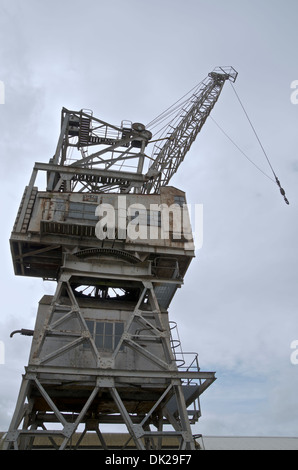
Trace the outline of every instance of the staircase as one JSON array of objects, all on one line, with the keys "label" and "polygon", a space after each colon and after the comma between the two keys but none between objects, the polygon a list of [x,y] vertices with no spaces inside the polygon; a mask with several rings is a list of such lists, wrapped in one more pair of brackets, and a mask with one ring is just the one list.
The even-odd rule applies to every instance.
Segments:
[{"label": "staircase", "polygon": [[91,117],[89,118],[81,117],[80,122],[79,138],[78,145],[80,147],[84,147],[88,145],[89,141],[90,126],[91,122]]}]

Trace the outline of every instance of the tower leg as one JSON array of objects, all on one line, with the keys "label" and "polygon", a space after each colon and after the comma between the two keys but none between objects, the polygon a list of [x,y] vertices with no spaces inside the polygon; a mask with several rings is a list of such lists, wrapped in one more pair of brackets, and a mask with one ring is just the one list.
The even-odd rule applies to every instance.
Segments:
[{"label": "tower leg", "polygon": [[[40,302],[29,361],[21,386],[14,414],[4,444],[4,449],[31,449],[40,446],[62,449],[84,447],[84,438],[90,430],[97,433],[99,449],[108,449],[109,445],[99,429],[102,424],[115,424],[116,433],[119,424],[124,424],[137,449],[162,449],[166,438],[170,437],[181,443],[179,448],[190,450],[195,448],[187,409],[185,379],[201,380],[201,371],[180,373],[171,345],[171,336],[167,312],[160,307],[152,281],[137,279],[133,267],[126,267],[125,274],[138,294],[123,300],[104,298],[84,296],[76,290],[82,279],[97,288],[102,283],[105,289],[109,281],[102,265],[100,274],[91,264],[81,262],[80,271],[76,271],[76,265],[65,266],[58,282],[55,295]],[[211,372],[205,381],[195,386],[192,392],[203,390],[215,380]],[[125,286],[127,281],[125,277],[113,278],[111,284]],[[76,433],[79,425],[85,426],[81,435]]]},{"label": "tower leg", "polygon": [[3,449],[6,450],[13,448],[17,450],[19,448],[18,439],[19,434],[17,430],[22,421],[25,417],[27,409],[27,405],[26,400],[29,392],[30,384],[30,380],[23,377],[15,409],[8,432],[4,440]]}]

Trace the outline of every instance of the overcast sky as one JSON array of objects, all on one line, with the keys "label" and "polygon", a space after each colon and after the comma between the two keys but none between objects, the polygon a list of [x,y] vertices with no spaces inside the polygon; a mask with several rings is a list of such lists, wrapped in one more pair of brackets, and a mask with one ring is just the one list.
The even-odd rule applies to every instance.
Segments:
[{"label": "overcast sky", "polygon": [[[0,339],[5,345],[5,364],[0,364],[0,431],[6,431],[14,410],[24,368],[27,364],[31,338],[17,335],[10,340],[9,333],[17,328],[34,328],[38,300],[55,286],[39,279],[16,277],[13,272],[8,240],[24,189],[36,161],[47,162],[54,154],[59,134],[61,108],[93,110],[95,116],[117,126],[124,118],[146,124],[204,78],[216,65],[232,65],[240,73],[235,86],[287,195],[290,205],[285,204],[276,185],[254,167],[221,132],[212,120],[208,120],[171,184],[185,191],[190,204],[204,204],[204,241],[185,278],[185,284],[171,304],[170,317],[177,322],[184,351],[198,351],[202,370],[216,371],[217,381],[201,396],[202,418],[194,431],[208,435],[253,435],[298,436],[298,366],[291,363],[291,342],[298,339],[297,244],[298,106],[291,102],[291,83],[298,78],[297,39],[298,0],[83,0],[0,0],[0,80],[5,84],[5,104],[0,104],[1,200],[1,274],[2,300],[0,324]],[[212,114],[214,119],[250,158],[271,177],[270,168],[229,83],[227,83]]]}]

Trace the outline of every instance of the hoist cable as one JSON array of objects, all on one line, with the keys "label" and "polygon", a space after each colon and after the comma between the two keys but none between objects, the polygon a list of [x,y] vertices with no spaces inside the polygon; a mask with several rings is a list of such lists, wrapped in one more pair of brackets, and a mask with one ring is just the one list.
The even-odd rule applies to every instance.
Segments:
[{"label": "hoist cable", "polygon": [[289,202],[285,195],[285,191],[284,190],[281,186],[280,182],[274,170],[267,154],[254,127],[247,113],[243,104],[240,99],[240,98],[235,89],[232,83],[230,81],[230,83],[235,94],[244,112],[253,131],[256,137],[265,156],[274,176],[276,184],[277,184],[284,199],[287,205]]},{"label": "hoist cable", "polygon": [[241,101],[239,96],[235,89],[235,88],[231,82],[231,84],[232,88],[243,110],[254,133],[266,158],[271,169],[274,175],[275,176],[276,176],[273,168],[265,150],[255,129],[248,115],[242,102]]},{"label": "hoist cable", "polygon": [[[169,110],[172,110],[175,106],[177,107],[174,109],[181,107],[181,104],[177,106],[176,106],[180,101],[193,92],[193,94],[195,93],[194,90],[196,90],[202,84],[202,80],[200,83],[195,86],[190,90],[186,93],[174,103],[163,112],[161,113],[154,119],[146,125],[146,128],[152,127],[155,123],[157,120],[157,122],[162,118],[163,121],[163,116],[168,112],[170,111],[170,114],[173,112]],[[185,100],[183,103],[187,102],[189,100]]]},{"label": "hoist cable", "polygon": [[214,119],[212,116],[209,116],[210,118],[214,123],[221,131],[231,142],[247,159],[247,160],[255,166],[261,173],[269,179],[275,184],[276,183],[275,179],[272,178],[267,174],[252,160],[248,157],[248,156],[237,144],[226,132]]}]

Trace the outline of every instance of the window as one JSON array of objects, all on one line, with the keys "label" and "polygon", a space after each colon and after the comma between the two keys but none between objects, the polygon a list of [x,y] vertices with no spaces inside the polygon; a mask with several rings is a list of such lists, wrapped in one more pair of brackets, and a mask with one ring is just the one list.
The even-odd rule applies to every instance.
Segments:
[{"label": "window", "polygon": [[[86,320],[87,326],[95,342],[95,344],[98,350],[113,351],[115,350],[120,340],[124,330],[124,323],[122,322],[95,321],[92,320]],[[83,348],[90,348],[90,344],[85,343]],[[120,350],[123,350],[123,346],[121,346]]]},{"label": "window", "polygon": [[151,212],[147,214],[147,225],[161,227],[161,212],[159,211],[149,211]]},{"label": "window", "polygon": [[185,197],[183,196],[179,196],[175,195],[174,198],[174,203],[179,205],[179,206],[183,207],[183,204],[185,204]]},{"label": "window", "polygon": [[97,204],[92,204],[76,202],[71,202],[70,201],[69,206],[68,218],[77,219],[87,220],[98,221],[98,217],[96,216],[95,215],[95,211],[97,207]]},{"label": "window", "polygon": [[132,225],[140,225],[155,226],[160,227],[161,225],[161,212],[159,211],[153,211],[144,209],[140,209],[135,211],[134,215],[130,216],[128,219]]}]

